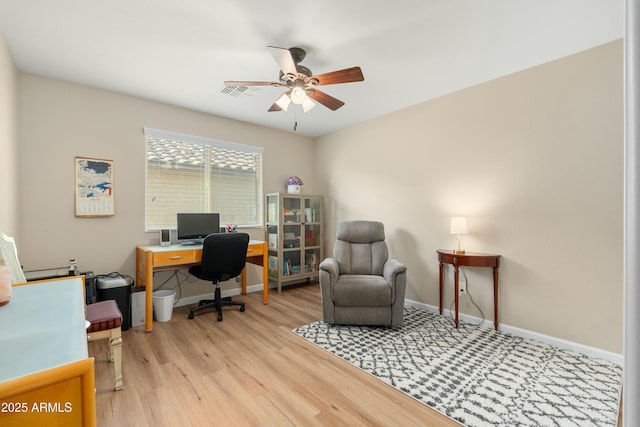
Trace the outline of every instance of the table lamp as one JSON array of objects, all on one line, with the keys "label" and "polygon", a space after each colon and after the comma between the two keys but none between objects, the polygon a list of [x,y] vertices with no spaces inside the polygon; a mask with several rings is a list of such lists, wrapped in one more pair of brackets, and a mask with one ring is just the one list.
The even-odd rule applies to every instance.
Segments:
[{"label": "table lamp", "polygon": [[467,217],[451,217],[450,230],[450,234],[457,234],[457,249],[454,250],[454,253],[459,254],[464,254],[466,250],[461,249],[460,240],[460,235],[468,233]]}]

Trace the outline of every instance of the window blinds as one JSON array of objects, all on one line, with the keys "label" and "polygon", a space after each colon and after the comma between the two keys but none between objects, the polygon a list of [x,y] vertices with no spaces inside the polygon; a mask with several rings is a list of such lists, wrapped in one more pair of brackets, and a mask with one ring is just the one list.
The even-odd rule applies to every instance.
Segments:
[{"label": "window blinds", "polygon": [[263,148],[148,128],[144,128],[146,148],[145,223],[146,231],[176,227],[176,212],[219,212],[221,224],[236,224],[242,226],[259,226],[262,221],[262,149]]}]

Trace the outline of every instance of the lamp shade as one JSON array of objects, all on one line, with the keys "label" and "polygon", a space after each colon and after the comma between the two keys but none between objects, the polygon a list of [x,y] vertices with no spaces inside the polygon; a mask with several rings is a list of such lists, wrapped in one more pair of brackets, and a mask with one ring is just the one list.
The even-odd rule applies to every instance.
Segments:
[{"label": "lamp shade", "polygon": [[309,111],[314,108],[316,104],[309,98],[307,97],[302,104],[303,110],[305,113]]},{"label": "lamp shade", "polygon": [[302,105],[305,100],[308,99],[305,91],[303,87],[298,86],[294,86],[291,90],[291,94],[290,95],[291,101],[295,104]]},{"label": "lamp shade", "polygon": [[450,230],[450,234],[468,234],[468,226],[466,217],[451,217]]},{"label": "lamp shade", "polygon": [[282,110],[287,111],[289,106],[291,102],[291,100],[288,94],[288,92],[286,92],[282,94],[280,98],[274,102],[282,109]]}]

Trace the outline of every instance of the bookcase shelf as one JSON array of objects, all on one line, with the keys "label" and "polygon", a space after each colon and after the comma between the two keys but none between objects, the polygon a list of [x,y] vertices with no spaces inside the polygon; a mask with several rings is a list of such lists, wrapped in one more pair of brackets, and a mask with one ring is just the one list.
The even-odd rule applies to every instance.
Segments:
[{"label": "bookcase shelf", "polygon": [[268,243],[268,272],[269,280],[277,283],[277,292],[281,292],[282,284],[286,282],[309,280],[318,276],[318,267],[324,256],[324,221],[323,200],[322,196],[284,193],[272,193],[266,195],[265,226],[266,239]]}]

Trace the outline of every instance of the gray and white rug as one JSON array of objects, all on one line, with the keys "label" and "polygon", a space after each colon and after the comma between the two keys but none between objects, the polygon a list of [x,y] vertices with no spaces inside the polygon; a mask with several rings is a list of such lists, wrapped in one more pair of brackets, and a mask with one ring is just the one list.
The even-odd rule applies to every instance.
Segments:
[{"label": "gray and white rug", "polygon": [[616,426],[620,399],[622,368],[613,363],[508,334],[462,323],[457,331],[449,318],[411,307],[406,307],[404,327],[394,330],[390,328],[328,325],[322,322],[316,322],[294,329],[294,333],[351,363],[401,391],[466,426]]}]

